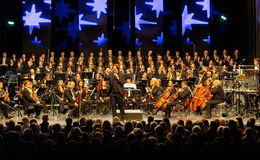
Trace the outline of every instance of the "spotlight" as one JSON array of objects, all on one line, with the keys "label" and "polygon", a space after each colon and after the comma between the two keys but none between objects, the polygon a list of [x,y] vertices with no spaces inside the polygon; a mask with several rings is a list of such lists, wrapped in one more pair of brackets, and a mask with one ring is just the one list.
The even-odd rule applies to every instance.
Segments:
[{"label": "spotlight", "polygon": [[222,16],[220,17],[222,21],[226,21],[227,19],[228,18],[224,15],[220,15]]},{"label": "spotlight", "polygon": [[9,27],[11,27],[15,25],[15,22],[11,20],[8,20],[7,23]]}]

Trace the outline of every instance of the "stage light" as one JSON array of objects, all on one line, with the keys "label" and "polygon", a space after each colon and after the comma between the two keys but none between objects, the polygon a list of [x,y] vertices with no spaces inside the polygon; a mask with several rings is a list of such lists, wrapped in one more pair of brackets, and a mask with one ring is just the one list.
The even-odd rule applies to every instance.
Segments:
[{"label": "stage light", "polygon": [[12,27],[13,26],[15,25],[15,22],[11,20],[8,20],[7,22],[8,26]]},{"label": "stage light", "polygon": [[227,19],[228,18],[224,15],[220,15],[222,16],[220,17],[222,21],[226,21]]}]

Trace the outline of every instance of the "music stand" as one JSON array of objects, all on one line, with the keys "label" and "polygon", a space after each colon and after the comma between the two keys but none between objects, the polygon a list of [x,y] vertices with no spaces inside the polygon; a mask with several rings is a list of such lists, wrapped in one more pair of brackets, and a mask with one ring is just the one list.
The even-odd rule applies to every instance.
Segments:
[{"label": "music stand", "polygon": [[92,79],[92,72],[83,72],[81,75],[82,80],[83,79],[85,78],[88,79]]},{"label": "music stand", "polygon": [[64,73],[58,73],[60,74],[55,74],[55,76],[54,81],[57,82],[59,80],[63,80],[64,82],[66,78],[66,74]]},{"label": "music stand", "polygon": [[169,81],[168,79],[162,79],[161,83],[163,88],[167,88]]},{"label": "music stand", "polygon": [[38,73],[37,75],[36,73],[35,79],[36,81],[40,80],[41,81],[45,76],[45,74],[43,73]]},{"label": "music stand", "polygon": [[51,108],[53,115],[54,118],[54,114],[57,114],[56,110],[55,112],[54,104],[55,96],[54,98],[55,95],[52,91],[52,90],[54,87],[56,83],[57,82],[53,80],[50,80],[46,81],[47,90],[46,88],[47,92],[49,90],[51,90]]}]

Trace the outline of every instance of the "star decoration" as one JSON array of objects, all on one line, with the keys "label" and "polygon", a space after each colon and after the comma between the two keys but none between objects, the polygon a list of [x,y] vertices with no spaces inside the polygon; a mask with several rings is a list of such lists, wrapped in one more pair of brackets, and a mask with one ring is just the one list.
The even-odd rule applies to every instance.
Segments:
[{"label": "star decoration", "polygon": [[74,13],[76,11],[74,10],[69,8],[69,4],[65,3],[64,4],[64,0],[61,0],[60,3],[56,3],[55,7],[55,11],[54,15],[58,17],[59,19],[59,23],[61,23],[63,19],[63,18],[67,18],[68,20],[69,16],[68,14],[70,13]]},{"label": "star decoration", "polygon": [[203,39],[203,41],[209,44],[211,43],[211,40],[209,35],[206,39]]},{"label": "star decoration", "polygon": [[67,35],[71,37],[73,42],[74,42],[78,35],[79,30],[78,25],[78,21],[77,16],[76,16],[73,22],[69,22],[67,27],[65,28],[67,31]]},{"label": "star decoration", "polygon": [[156,44],[158,45],[162,45],[164,41],[164,35],[162,31],[160,35],[161,36],[156,37],[158,38],[151,41],[158,43]]},{"label": "star decoration", "polygon": [[176,21],[172,21],[172,25],[170,27],[169,25],[169,29],[171,30],[171,35],[176,36],[177,36],[177,22]]},{"label": "star decoration", "polygon": [[102,12],[105,14],[108,12],[106,11],[107,5],[107,0],[94,0],[94,2],[92,3],[86,3],[86,5],[93,7],[92,11],[95,12],[97,12],[97,19],[99,19]]},{"label": "star decoration", "polygon": [[38,38],[39,37],[35,36],[34,40],[31,41],[33,44],[40,45],[42,41],[38,40]]},{"label": "star decoration", "polygon": [[82,19],[84,15],[83,14],[79,14],[79,31],[83,30],[81,29],[81,25],[90,25],[95,26],[98,24],[95,22],[88,21],[86,20],[82,20]]},{"label": "star decoration", "polygon": [[98,47],[99,45],[99,47],[104,45],[107,41],[107,38],[104,37],[104,33],[102,33],[100,37],[99,36],[97,40],[93,40],[93,42],[97,44]]},{"label": "star decoration", "polygon": [[66,48],[67,45],[67,41],[65,39],[62,43],[61,42],[57,48],[59,49],[63,49]]},{"label": "star decoration", "polygon": [[141,46],[142,44],[142,42],[139,42],[138,38],[137,37],[135,42],[136,46]]},{"label": "star decoration", "polygon": [[155,10],[156,12],[156,18],[158,18],[161,11],[162,13],[163,11],[163,0],[153,0],[153,2],[145,2],[145,4],[150,5],[152,6],[152,10]]},{"label": "star decoration", "polygon": [[127,43],[129,43],[131,36],[131,28],[129,24],[129,22],[123,22],[123,26],[119,27],[118,26],[118,30],[122,31],[122,35],[126,37],[127,41]]},{"label": "star decoration", "polygon": [[204,0],[201,2],[196,2],[196,4],[203,6],[203,9],[202,10],[207,12],[207,18],[210,18],[210,0]]},{"label": "star decoration", "polygon": [[195,13],[192,13],[188,14],[188,12],[187,5],[185,5],[182,15],[182,35],[184,35],[187,28],[190,30],[192,30],[192,24],[208,24],[208,22],[200,21],[201,20],[192,19],[192,18],[194,14]]},{"label": "star decoration", "polygon": [[186,44],[192,45],[193,44],[192,40],[191,42],[189,37],[187,37],[186,42]]},{"label": "star decoration", "polygon": [[155,25],[158,23],[154,22],[143,20],[141,18],[143,14],[141,13],[137,15],[136,12],[136,6],[135,9],[135,27],[136,29],[141,30],[140,24],[150,24]]},{"label": "star decoration", "polygon": [[23,21],[25,21],[24,26],[28,26],[29,28],[29,34],[31,35],[33,31],[34,27],[39,28],[40,28],[40,24],[38,23],[50,23],[51,21],[51,20],[43,18],[40,18],[40,17],[42,13],[43,12],[37,12],[36,14],[35,4],[32,4],[32,7],[30,12],[26,11],[25,12],[25,16],[23,16]]}]

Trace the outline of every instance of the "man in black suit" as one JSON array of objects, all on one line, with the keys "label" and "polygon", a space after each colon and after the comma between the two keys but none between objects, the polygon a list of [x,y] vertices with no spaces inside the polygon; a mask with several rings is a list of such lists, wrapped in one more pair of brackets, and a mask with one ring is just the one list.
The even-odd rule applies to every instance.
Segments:
[{"label": "man in black suit", "polygon": [[36,118],[39,118],[40,114],[42,109],[45,108],[46,104],[39,100],[37,100],[37,96],[36,95],[32,89],[33,85],[31,81],[27,80],[29,81],[25,81],[25,88],[22,93],[22,97],[24,104],[24,106],[27,112],[27,114],[29,117],[32,112],[32,110],[27,107],[32,106],[33,106],[36,113]]},{"label": "man in black suit", "polygon": [[224,91],[222,86],[222,82],[218,80],[215,80],[213,83],[212,87],[211,92],[213,96],[212,96],[211,100],[209,100],[206,104],[205,111],[206,109],[206,118],[211,118],[211,109],[217,105],[218,104],[224,102]]},{"label": "man in black suit", "polygon": [[[79,106],[76,100],[76,95],[74,90],[75,84],[75,82],[74,81],[70,81],[69,80],[67,89],[65,89],[64,94],[64,100],[65,104],[67,104],[69,108],[68,109],[72,110],[70,111],[69,116],[74,117],[78,117],[79,115],[79,108],[78,108]],[[65,111],[64,106],[63,104],[60,111],[63,112]]]},{"label": "man in black suit", "polygon": [[106,71],[110,73],[108,74],[107,72],[109,79],[110,83],[110,87],[108,90],[108,92],[110,95],[112,110],[112,112],[113,118],[116,114],[116,105],[117,103],[120,110],[120,114],[122,119],[126,118],[125,117],[125,114],[123,101],[124,95],[124,86],[123,88],[125,78],[123,73],[119,71],[119,65],[115,64],[113,67],[113,71]]},{"label": "man in black suit", "polygon": [[180,108],[180,107],[184,106],[186,101],[190,95],[190,90],[186,81],[183,81],[181,84],[181,88],[179,88],[175,94],[173,96],[174,98],[177,94],[177,98],[172,102],[168,102],[167,105],[167,107],[165,111],[166,117],[169,118],[170,118],[171,110],[171,108],[175,106],[176,108]]}]

